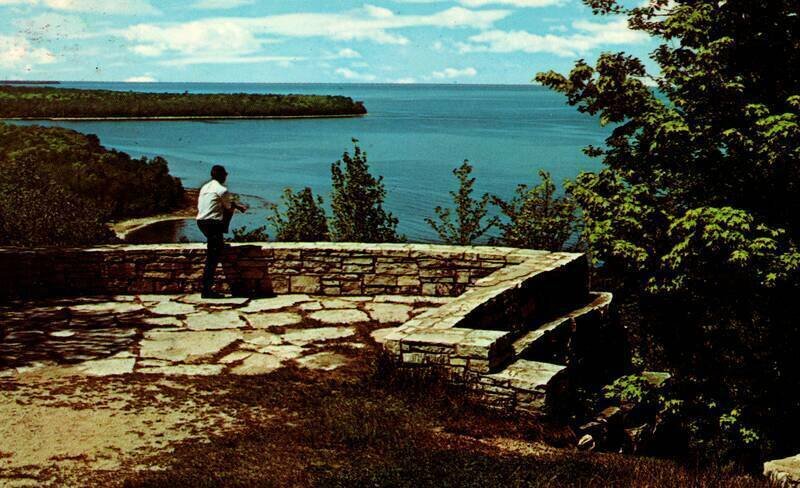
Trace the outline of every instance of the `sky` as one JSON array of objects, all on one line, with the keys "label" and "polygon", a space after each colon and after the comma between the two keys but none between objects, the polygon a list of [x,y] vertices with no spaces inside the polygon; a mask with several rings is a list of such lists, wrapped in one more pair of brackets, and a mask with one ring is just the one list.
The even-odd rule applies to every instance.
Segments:
[{"label": "sky", "polygon": [[603,51],[624,51],[645,59],[657,44],[643,33],[628,30],[624,17],[595,16],[580,0],[375,0],[365,1],[337,0],[192,0],[181,2],[165,0],[0,0],[0,79],[87,81],[229,82],[472,83],[493,84],[528,84],[536,72],[550,70],[567,72],[578,58],[593,60]]}]

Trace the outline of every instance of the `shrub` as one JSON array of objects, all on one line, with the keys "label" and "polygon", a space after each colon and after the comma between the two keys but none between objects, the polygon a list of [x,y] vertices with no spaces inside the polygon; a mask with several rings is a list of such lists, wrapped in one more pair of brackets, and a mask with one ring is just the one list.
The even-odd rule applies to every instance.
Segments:
[{"label": "shrub", "polygon": [[556,188],[549,173],[545,171],[539,171],[541,183],[532,187],[522,184],[517,187],[515,196],[507,202],[495,195],[492,200],[499,208],[508,221],[500,221],[498,225],[502,233],[498,241],[504,245],[514,247],[555,251],[562,251],[570,239],[575,237],[578,230],[577,204],[570,196],[555,197]]},{"label": "shrub", "polygon": [[286,208],[285,212],[281,213],[277,205],[272,206],[272,214],[269,219],[276,229],[277,240],[287,242],[306,242],[325,241],[329,240],[329,232],[325,212],[323,208],[323,199],[319,196],[315,198],[310,188],[305,188],[295,193],[287,187],[281,197]]},{"label": "shrub", "polygon": [[353,242],[396,242],[401,240],[396,231],[398,220],[391,213],[387,213],[383,207],[386,191],[381,177],[375,178],[370,174],[366,154],[359,148],[358,140],[353,139],[354,149],[352,154],[344,152],[342,159],[332,164],[332,209],[331,232],[334,241]]},{"label": "shrub", "polygon": [[232,242],[265,242],[269,240],[269,236],[266,230],[266,226],[262,226],[250,229],[245,226],[232,229]]},{"label": "shrub", "polygon": [[487,214],[490,198],[489,194],[484,194],[479,200],[472,198],[473,187],[476,179],[470,177],[473,168],[466,159],[461,166],[452,171],[459,181],[459,188],[457,192],[450,191],[455,207],[456,220],[454,223],[452,217],[453,209],[436,206],[435,211],[438,218],[438,222],[430,218],[424,219],[437,233],[442,241],[449,244],[470,245],[485,234],[488,230],[496,224],[497,219],[491,217],[484,225],[483,221]]}]

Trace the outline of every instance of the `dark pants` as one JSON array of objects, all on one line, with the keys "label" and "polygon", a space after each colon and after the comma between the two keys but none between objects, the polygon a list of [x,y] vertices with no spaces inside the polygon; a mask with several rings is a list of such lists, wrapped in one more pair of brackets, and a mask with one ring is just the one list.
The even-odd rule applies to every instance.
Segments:
[{"label": "dark pants", "polygon": [[202,284],[202,288],[204,293],[212,291],[213,287],[215,270],[220,260],[224,246],[224,239],[223,235],[226,229],[225,222],[218,220],[198,220],[197,223],[201,231],[207,239],[207,253]]}]

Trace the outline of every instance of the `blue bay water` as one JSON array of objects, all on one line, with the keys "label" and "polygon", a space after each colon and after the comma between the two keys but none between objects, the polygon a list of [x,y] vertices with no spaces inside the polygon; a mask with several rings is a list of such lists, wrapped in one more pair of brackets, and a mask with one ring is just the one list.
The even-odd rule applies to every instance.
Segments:
[{"label": "blue bay water", "polygon": [[[599,162],[585,156],[580,149],[589,144],[601,145],[609,130],[567,104],[562,96],[538,86],[323,84],[111,83],[66,82],[60,87],[161,92],[218,93],[281,93],[345,95],[364,102],[370,114],[360,118],[199,121],[36,122],[97,134],[104,145],[137,156],[161,156],[168,159],[171,173],[180,178],[186,187],[197,187],[206,181],[212,164],[224,164],[230,173],[228,184],[231,191],[276,203],[283,189],[309,187],[329,201],[331,164],[352,148],[351,138],[357,138],[367,153],[372,173],[383,176],[387,191],[386,208],[400,219],[399,231],[412,241],[437,241],[437,236],[423,220],[433,215],[436,205],[451,206],[449,191],[457,186],[451,171],[467,158],[475,166],[476,193],[488,192],[506,198],[511,196],[519,183],[537,184],[539,168],[549,171],[556,181],[574,177],[581,171],[599,169]],[[256,205],[247,216],[238,216],[233,225],[265,225],[266,210]],[[201,238],[192,225],[185,226],[178,232],[193,241]]]}]

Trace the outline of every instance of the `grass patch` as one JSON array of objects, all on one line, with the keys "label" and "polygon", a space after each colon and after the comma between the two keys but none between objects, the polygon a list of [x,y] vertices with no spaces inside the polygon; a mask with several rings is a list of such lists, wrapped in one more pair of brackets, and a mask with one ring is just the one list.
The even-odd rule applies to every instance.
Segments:
[{"label": "grass patch", "polygon": [[[607,454],[587,454],[551,448],[521,452],[502,447],[497,438],[519,439],[523,445],[537,446],[532,441],[554,443],[564,439],[564,428],[490,413],[463,401],[463,396],[429,373],[398,374],[380,360],[371,360],[362,376],[313,374],[290,368],[266,377],[246,378],[216,377],[192,380],[192,387],[180,390],[180,395],[197,395],[241,410],[240,429],[221,436],[210,436],[210,443],[180,442],[172,455],[149,461],[164,468],[157,471],[125,471],[92,481],[97,484],[110,484],[128,487],[305,486],[337,487],[506,486],[637,486],[754,487],[767,485],[758,479],[712,469],[691,469],[669,461]],[[208,396],[215,388],[226,393]]]}]

